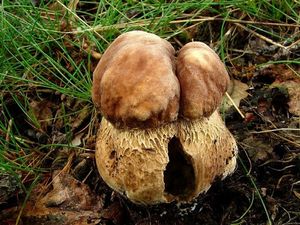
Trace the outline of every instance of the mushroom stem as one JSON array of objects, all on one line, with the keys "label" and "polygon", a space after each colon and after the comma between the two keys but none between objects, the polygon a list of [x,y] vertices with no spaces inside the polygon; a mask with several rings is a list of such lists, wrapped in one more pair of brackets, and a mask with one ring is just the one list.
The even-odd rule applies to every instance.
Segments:
[{"label": "mushroom stem", "polygon": [[236,158],[237,148],[235,140],[225,126],[218,112],[216,110],[209,118],[205,118],[193,121],[189,121],[182,119],[157,128],[139,129],[119,129],[113,126],[110,122],[103,118],[98,135],[96,153],[96,160],[99,171],[103,179],[110,187],[129,198],[132,202],[143,204],[154,204],[164,202],[169,202],[174,200],[183,201],[188,201],[202,193],[207,191],[213,182],[218,177],[223,178],[234,171],[236,163]]}]

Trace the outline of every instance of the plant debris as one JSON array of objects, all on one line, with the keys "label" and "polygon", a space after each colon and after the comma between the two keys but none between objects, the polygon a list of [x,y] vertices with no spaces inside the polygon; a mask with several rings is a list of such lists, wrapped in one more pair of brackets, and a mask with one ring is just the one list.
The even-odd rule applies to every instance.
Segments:
[{"label": "plant debris", "polygon": [[69,174],[62,170],[60,171],[54,171],[52,177],[53,177],[52,182],[53,189],[48,192],[45,196],[41,197],[42,193],[38,190],[45,190],[46,187],[38,186],[33,193],[24,210],[23,219],[24,225],[29,224],[47,224],[51,225],[64,224],[73,224],[77,225],[98,224],[100,221],[100,211],[103,206],[103,200],[99,197],[95,197],[87,185],[75,179]]}]

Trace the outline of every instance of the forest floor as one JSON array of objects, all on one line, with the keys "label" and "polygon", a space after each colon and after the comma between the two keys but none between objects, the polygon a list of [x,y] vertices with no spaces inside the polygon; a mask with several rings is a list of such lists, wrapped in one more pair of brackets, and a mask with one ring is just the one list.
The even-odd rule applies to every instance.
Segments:
[{"label": "forest floor", "polygon": [[[20,224],[74,224],[114,224],[118,225],[129,224],[141,225],[196,224],[216,225],[223,224],[300,224],[300,24],[300,4],[295,1],[283,1],[287,5],[272,5],[269,0],[253,3],[237,1],[216,3],[212,1],[206,2],[175,3],[127,2],[102,3],[81,1],[60,2],[20,1],[22,3],[1,3],[1,26],[0,75],[1,100],[0,129],[0,220],[3,225]],[[224,180],[215,182],[208,192],[185,204],[174,203],[151,206],[140,206],[134,204],[108,187],[98,173],[94,159],[95,143],[101,117],[92,104],[90,91],[92,82],[92,73],[108,44],[121,33],[136,29],[152,32],[168,40],[177,50],[186,43],[193,40],[205,42],[217,52],[225,63],[231,79],[231,85],[227,91],[234,104],[225,96],[220,110],[227,126],[237,141],[239,149],[237,170]]]}]

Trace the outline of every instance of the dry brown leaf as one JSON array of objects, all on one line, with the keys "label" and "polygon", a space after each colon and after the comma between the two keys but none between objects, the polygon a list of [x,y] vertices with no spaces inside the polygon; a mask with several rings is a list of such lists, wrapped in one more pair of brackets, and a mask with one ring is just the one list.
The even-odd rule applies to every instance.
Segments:
[{"label": "dry brown leaf", "polygon": [[[232,99],[235,105],[238,107],[240,103],[240,101],[248,96],[247,90],[249,89],[248,85],[238,80],[233,79],[233,80],[230,81],[230,83],[227,93],[228,91],[228,93]],[[223,104],[222,102],[223,108],[226,111],[234,104],[226,97],[223,98]]]},{"label": "dry brown leaf", "polygon": [[88,186],[82,183],[75,179],[69,174],[61,171],[53,173],[53,190],[46,195],[42,200],[46,207],[57,206],[61,208],[87,210],[93,208],[94,206],[93,198],[89,189]]},{"label": "dry brown leaf", "polygon": [[53,175],[53,189],[42,198],[40,198],[38,194],[42,187],[32,192],[33,193],[26,206],[22,218],[23,224],[42,224],[55,225],[59,224],[86,225],[94,225],[99,224],[100,220],[100,215],[99,211],[102,209],[103,205],[102,199],[92,194],[92,193],[87,185],[80,182],[73,178],[70,174],[60,171],[56,171]]}]

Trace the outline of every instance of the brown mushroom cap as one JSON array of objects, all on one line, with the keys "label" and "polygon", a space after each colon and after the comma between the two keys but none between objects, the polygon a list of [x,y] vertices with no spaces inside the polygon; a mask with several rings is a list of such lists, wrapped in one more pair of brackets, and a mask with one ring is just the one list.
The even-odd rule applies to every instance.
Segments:
[{"label": "brown mushroom cap", "polygon": [[182,116],[188,119],[197,119],[204,116],[207,117],[213,113],[220,104],[223,96],[229,84],[229,77],[225,67],[216,53],[204,43],[198,42],[192,42],[185,45],[179,52],[177,59],[177,76],[180,83],[181,90],[180,105],[180,112]]},{"label": "brown mushroom cap", "polygon": [[121,35],[110,45],[103,55],[94,72],[93,79],[92,97],[95,104],[100,110],[105,118],[118,127],[128,127],[132,128],[139,127],[153,127],[176,120],[179,108],[179,98],[180,90],[179,83],[174,72],[174,48],[166,41],[155,35],[140,31],[133,31]]},{"label": "brown mushroom cap", "polygon": [[167,124],[157,128],[125,130],[127,129],[118,129],[105,119],[102,120],[96,144],[96,162],[100,173],[105,182],[113,189],[126,196],[133,202],[143,204],[154,204],[176,200],[181,201],[188,201],[197,196],[201,193],[207,191],[216,177],[224,178],[235,170],[237,147],[235,140],[225,126],[218,112],[216,110],[210,117],[199,120],[190,121],[182,119],[172,123]]}]

